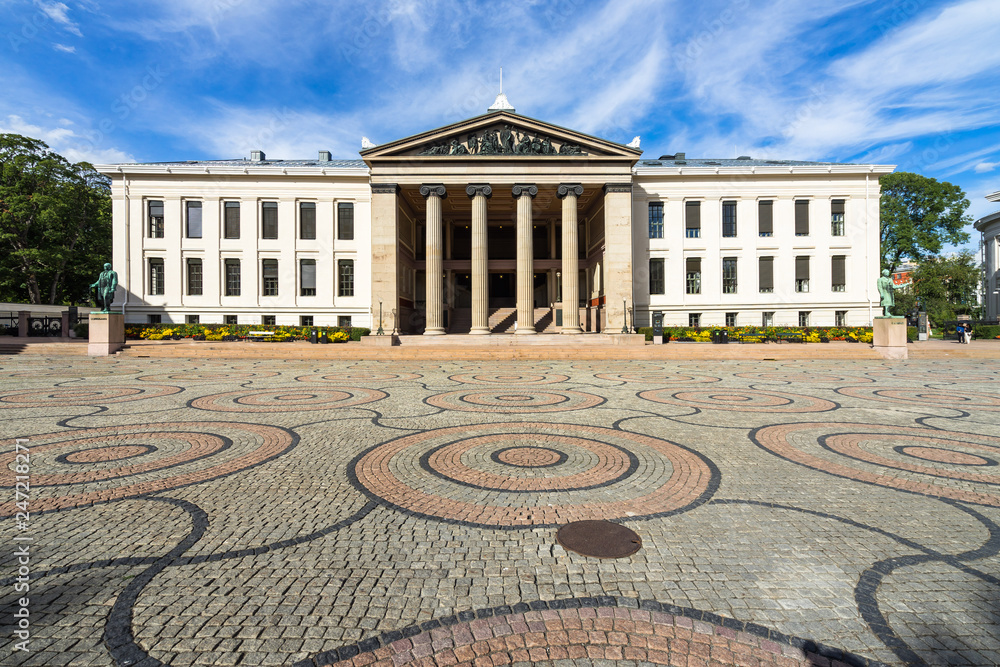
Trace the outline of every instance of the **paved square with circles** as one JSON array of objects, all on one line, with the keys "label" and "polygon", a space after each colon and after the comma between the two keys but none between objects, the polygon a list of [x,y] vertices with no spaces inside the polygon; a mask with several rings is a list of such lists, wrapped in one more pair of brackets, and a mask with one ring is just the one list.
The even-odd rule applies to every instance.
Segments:
[{"label": "paved square with circles", "polygon": [[[630,362],[310,362],[286,360],[35,358],[0,357],[0,457],[3,463],[0,662],[5,665],[648,665],[1000,665],[1000,369],[975,360]],[[558,527],[577,520],[612,520],[638,533],[643,548],[627,558],[601,560],[565,550],[555,540]],[[16,481],[28,481],[27,518],[17,516]],[[20,651],[16,613],[27,614],[28,651]],[[17,458],[15,438],[27,439],[28,460]],[[30,571],[25,593],[19,569]]]}]

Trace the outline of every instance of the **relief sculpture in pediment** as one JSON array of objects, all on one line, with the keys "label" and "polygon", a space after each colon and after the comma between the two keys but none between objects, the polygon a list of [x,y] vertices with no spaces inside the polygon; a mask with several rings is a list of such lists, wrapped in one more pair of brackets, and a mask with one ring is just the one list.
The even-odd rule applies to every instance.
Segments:
[{"label": "relief sculpture in pediment", "polygon": [[584,154],[582,147],[576,144],[562,143],[557,148],[550,137],[535,133],[521,132],[509,124],[505,124],[502,128],[488,128],[479,133],[474,131],[469,133],[464,142],[456,138],[426,146],[418,152],[418,155],[428,156],[439,155],[481,155],[485,156],[502,155],[580,155]]}]

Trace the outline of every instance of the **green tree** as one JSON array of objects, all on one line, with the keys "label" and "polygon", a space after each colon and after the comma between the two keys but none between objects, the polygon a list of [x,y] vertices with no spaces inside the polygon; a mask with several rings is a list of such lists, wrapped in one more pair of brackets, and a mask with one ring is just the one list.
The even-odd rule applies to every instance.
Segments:
[{"label": "green tree", "polygon": [[958,314],[975,315],[978,307],[976,294],[980,284],[981,272],[973,254],[967,250],[954,255],[946,257],[933,256],[921,260],[911,274],[912,286],[906,290],[898,293],[896,313],[903,314],[918,307],[926,310],[932,322],[939,325],[944,322],[954,320]]},{"label": "green tree", "polygon": [[881,268],[893,271],[905,259],[916,260],[940,253],[945,243],[958,244],[968,241],[970,236],[962,229],[973,221],[966,213],[970,204],[961,187],[910,172],[897,172],[881,177],[880,222]]},{"label": "green tree", "polygon": [[111,216],[110,179],[100,174],[88,162],[72,163],[52,151],[41,141],[15,134],[0,134],[0,281],[0,300],[41,304],[70,303],[87,299],[89,292],[88,286],[111,255]]}]

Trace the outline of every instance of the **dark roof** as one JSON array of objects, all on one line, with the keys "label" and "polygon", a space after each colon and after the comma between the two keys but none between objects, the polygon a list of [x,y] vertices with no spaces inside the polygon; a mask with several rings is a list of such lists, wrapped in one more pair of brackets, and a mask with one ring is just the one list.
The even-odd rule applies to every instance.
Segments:
[{"label": "dark roof", "polygon": [[316,159],[279,160],[269,159],[259,161],[254,161],[244,158],[238,159],[209,160],[199,161],[194,160],[182,161],[166,161],[142,163],[122,163],[122,166],[231,166],[240,167],[263,166],[298,167],[322,167],[367,169],[367,165],[361,159],[332,159],[328,161],[320,161]]},{"label": "dark roof", "polygon": [[655,167],[659,166],[668,167],[686,166],[691,167],[742,167],[765,166],[818,166],[841,165],[855,165],[855,163],[821,162],[797,160],[790,160],[723,158],[693,158],[675,159],[671,156],[665,156],[671,159],[642,159],[637,163],[636,167]]}]

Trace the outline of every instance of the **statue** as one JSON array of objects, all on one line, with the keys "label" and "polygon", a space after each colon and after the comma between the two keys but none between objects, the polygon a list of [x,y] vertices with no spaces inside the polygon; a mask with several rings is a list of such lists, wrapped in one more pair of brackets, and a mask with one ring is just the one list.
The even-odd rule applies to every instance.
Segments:
[{"label": "statue", "polygon": [[514,154],[514,145],[515,137],[509,124],[505,124],[500,133],[500,152],[504,154]]},{"label": "statue", "polygon": [[471,132],[468,136],[467,144],[468,150],[470,154],[477,154],[479,151],[479,143],[477,134],[475,132]]},{"label": "statue", "polygon": [[114,299],[116,289],[118,285],[118,276],[116,272],[112,270],[112,265],[106,262],[97,282],[90,286],[91,290],[96,290],[95,302],[97,306],[101,307],[103,313],[109,313]]},{"label": "statue", "polygon": [[463,145],[458,142],[458,140],[453,138],[450,142],[449,150],[451,155],[465,155],[469,154],[468,149]]},{"label": "statue", "polygon": [[890,310],[894,305],[894,284],[888,269],[883,269],[882,276],[878,279],[877,286],[880,296],[880,304],[883,308],[883,317],[892,317]]}]

